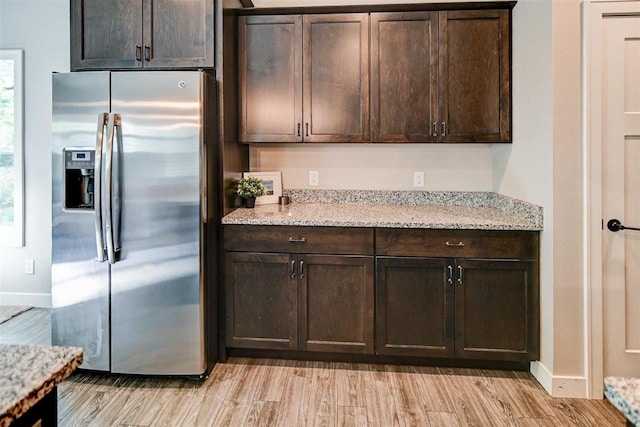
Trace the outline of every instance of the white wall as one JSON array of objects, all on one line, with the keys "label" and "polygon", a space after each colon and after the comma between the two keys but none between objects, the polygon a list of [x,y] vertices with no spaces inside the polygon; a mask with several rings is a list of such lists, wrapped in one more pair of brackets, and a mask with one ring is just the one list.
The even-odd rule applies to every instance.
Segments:
[{"label": "white wall", "polygon": [[531,202],[544,207],[544,229],[541,235],[540,297],[541,305],[541,345],[540,366],[533,364],[532,371],[549,390],[551,378],[546,379],[554,370],[554,309],[554,284],[553,275],[554,257],[553,238],[554,232],[553,209],[553,98],[552,35],[552,0],[519,1],[513,12],[513,144],[509,146],[496,146],[493,151],[494,167],[494,190],[499,193]]},{"label": "white wall", "polygon": [[553,2],[553,124],[553,165],[553,187],[554,207],[553,214],[554,234],[553,241],[554,251],[553,266],[554,288],[554,345],[558,350],[554,352],[554,373],[561,373],[564,377],[554,382],[555,394],[583,396],[587,389],[586,373],[584,300],[587,291],[583,268],[584,262],[582,257],[585,240],[583,234],[583,199],[581,105],[581,4],[580,0],[564,0]]},{"label": "white wall", "polygon": [[[425,190],[480,191],[492,191],[492,166],[491,147],[485,144],[473,145],[397,144],[297,144],[290,146],[274,145],[264,146],[256,144],[250,148],[250,163],[252,170],[268,171],[272,170],[283,171],[283,188],[355,189],[360,190],[416,190],[413,186],[413,171],[425,171]],[[308,186],[308,173],[311,169],[319,172],[319,187]]]},{"label": "white wall", "polygon": [[[0,248],[0,304],[26,304],[38,306],[50,306],[51,220],[51,187],[50,183],[51,165],[51,71],[69,71],[69,0],[0,0],[0,48],[24,49],[25,93],[25,140],[25,246],[21,248]],[[35,275],[24,275],[24,259],[35,259]]]}]

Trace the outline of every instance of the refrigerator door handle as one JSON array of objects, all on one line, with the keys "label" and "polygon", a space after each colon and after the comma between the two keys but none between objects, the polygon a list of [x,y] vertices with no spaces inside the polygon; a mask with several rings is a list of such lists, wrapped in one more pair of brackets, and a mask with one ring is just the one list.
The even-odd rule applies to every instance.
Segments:
[{"label": "refrigerator door handle", "polygon": [[98,118],[96,137],[94,174],[94,205],[95,227],[97,257],[97,261],[101,262],[105,262],[105,256],[103,235],[102,220],[102,155],[104,135],[104,128],[107,123],[108,117],[108,113],[99,113]]},{"label": "refrigerator door handle", "polygon": [[107,130],[108,136],[107,138],[105,166],[105,194],[104,196],[106,201],[105,216],[106,243],[107,249],[107,257],[109,264],[113,264],[117,261],[114,241],[113,218],[113,178],[112,174],[113,168],[113,148],[115,128],[120,125],[121,116],[112,112],[109,116]]}]

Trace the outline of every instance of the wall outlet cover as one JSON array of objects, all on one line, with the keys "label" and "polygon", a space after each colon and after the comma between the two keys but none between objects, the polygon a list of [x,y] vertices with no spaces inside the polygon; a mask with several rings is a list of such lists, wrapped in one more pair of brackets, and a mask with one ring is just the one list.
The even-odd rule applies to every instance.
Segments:
[{"label": "wall outlet cover", "polygon": [[31,259],[25,259],[24,262],[24,274],[30,275],[34,275],[35,273],[35,260]]},{"label": "wall outlet cover", "polygon": [[318,186],[319,184],[319,172],[317,171],[309,171],[309,185],[312,186]]}]

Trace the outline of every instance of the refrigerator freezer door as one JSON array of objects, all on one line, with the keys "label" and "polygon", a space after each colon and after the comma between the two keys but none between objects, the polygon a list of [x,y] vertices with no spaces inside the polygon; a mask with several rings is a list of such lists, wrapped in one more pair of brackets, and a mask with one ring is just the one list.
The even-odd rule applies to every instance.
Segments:
[{"label": "refrigerator freezer door", "polygon": [[199,375],[206,371],[202,277],[200,273],[200,154],[202,139],[201,72],[112,72],[112,113],[120,115],[121,126],[116,131],[113,160],[113,225],[117,261],[112,266],[112,372],[163,375]]},{"label": "refrigerator freezer door", "polygon": [[85,73],[53,74],[52,140],[52,344],[58,345],[78,346],[84,348],[84,361],[81,368],[108,371],[110,351],[109,340],[109,265],[97,261],[95,213],[93,209],[79,210],[64,210],[64,191],[72,191],[64,182],[63,149],[73,147],[94,147],[96,143],[96,128],[100,114],[109,112],[109,72],[87,72]]}]

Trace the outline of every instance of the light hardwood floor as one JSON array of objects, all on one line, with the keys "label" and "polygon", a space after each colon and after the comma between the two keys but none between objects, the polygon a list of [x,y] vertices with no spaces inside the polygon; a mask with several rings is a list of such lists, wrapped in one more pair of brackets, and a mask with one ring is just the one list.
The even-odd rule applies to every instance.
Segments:
[{"label": "light hardwood floor", "polygon": [[[528,372],[423,367],[232,358],[227,363],[217,364],[209,377],[202,382],[176,378],[155,378],[77,373],[59,386],[59,426],[377,426],[381,427],[404,426],[625,426],[625,420],[606,400],[552,399]],[[0,342],[46,344],[45,334],[50,332],[49,311],[36,308],[0,325]]]}]

